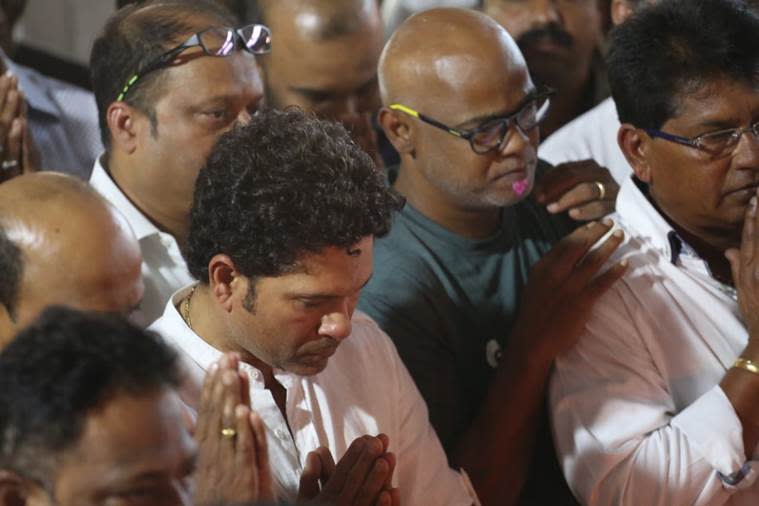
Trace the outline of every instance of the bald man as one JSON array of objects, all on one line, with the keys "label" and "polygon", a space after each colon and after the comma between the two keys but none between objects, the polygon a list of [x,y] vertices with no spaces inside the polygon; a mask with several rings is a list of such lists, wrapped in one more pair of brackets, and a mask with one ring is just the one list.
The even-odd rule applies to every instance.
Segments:
[{"label": "bald man", "polygon": [[78,309],[128,314],[139,305],[143,291],[139,245],[124,218],[89,186],[72,177],[53,173],[37,173],[19,176],[0,185],[0,280],[0,348],[4,347],[17,331],[33,320],[46,306],[63,305]]},{"label": "bald man", "polygon": [[378,138],[371,119],[380,107],[376,73],[383,42],[383,30],[377,0],[258,0],[257,7],[262,22],[271,28],[277,40],[272,52],[261,59],[265,78],[265,90],[269,105],[278,108],[294,105],[329,119],[341,121],[364,149],[378,162]]},{"label": "bald man", "polygon": [[[483,504],[515,504],[520,497],[529,504],[561,504],[572,499],[557,494],[563,485],[552,451],[545,452],[556,473],[556,483],[535,448],[550,447],[548,430],[540,431],[546,383],[554,358],[573,345],[594,302],[625,270],[619,265],[597,276],[600,267],[622,240],[616,233],[590,251],[612,227],[610,223],[590,223],[569,234],[573,225],[562,215],[551,215],[530,196],[537,174],[546,169],[538,162],[539,122],[545,115],[549,96],[533,84],[519,48],[505,30],[484,14],[460,9],[435,9],[410,17],[387,43],[380,62],[381,124],[401,156],[401,167],[392,184],[407,198],[407,206],[396,215],[390,234],[376,241],[374,276],[363,292],[359,305],[391,336],[429,406],[430,416],[454,467],[463,467],[469,474]],[[551,494],[537,498],[521,491],[530,472],[539,477],[537,490]]]}]

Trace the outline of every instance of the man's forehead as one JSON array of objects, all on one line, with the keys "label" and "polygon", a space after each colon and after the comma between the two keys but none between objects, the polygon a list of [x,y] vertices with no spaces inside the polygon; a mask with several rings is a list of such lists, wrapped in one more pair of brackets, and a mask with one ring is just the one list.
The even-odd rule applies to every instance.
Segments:
[{"label": "man's forehead", "polygon": [[749,113],[753,120],[759,112],[759,83],[752,83],[724,78],[716,78],[696,83],[685,84],[673,97],[673,103],[675,107],[675,112],[672,118],[674,120],[706,124],[723,122],[727,124],[742,122],[741,114]]}]

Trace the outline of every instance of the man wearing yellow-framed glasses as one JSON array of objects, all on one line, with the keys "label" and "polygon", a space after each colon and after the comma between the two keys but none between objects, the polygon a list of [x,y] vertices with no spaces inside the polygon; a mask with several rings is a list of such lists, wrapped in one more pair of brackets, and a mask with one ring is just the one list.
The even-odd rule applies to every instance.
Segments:
[{"label": "man wearing yellow-framed glasses", "polygon": [[[374,276],[364,291],[358,307],[373,317],[393,339],[428,405],[431,419],[454,467],[466,469],[483,504],[514,504],[521,499],[528,504],[566,504],[572,497],[561,494],[562,478],[539,466],[547,462],[557,468],[554,457],[538,460],[536,447],[551,446],[548,432],[540,428],[545,386],[555,356],[572,346],[596,297],[619,277],[625,268],[617,265],[595,278],[602,263],[622,240],[615,234],[591,252],[589,248],[610,230],[610,223],[592,223],[569,234],[574,225],[565,215],[551,214],[532,197],[534,182],[547,168],[538,159],[539,125],[549,107],[552,91],[535,87],[517,45],[504,29],[483,14],[459,9],[434,9],[409,18],[392,37],[382,53],[379,75],[383,105],[379,122],[402,158],[399,171],[390,178],[396,189],[407,198],[407,205],[396,216],[389,236],[376,240]],[[552,494],[537,497],[523,491],[528,475],[540,476],[540,489]],[[591,200],[603,199],[607,187],[590,182]]]}]

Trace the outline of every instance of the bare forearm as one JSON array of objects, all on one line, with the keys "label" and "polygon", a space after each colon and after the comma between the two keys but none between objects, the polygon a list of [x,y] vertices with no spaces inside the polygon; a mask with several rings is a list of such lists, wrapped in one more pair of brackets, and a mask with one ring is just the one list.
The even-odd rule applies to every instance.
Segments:
[{"label": "bare forearm", "polygon": [[454,466],[465,468],[471,479],[482,504],[512,505],[517,503],[530,466],[535,440],[535,432],[545,396],[545,390],[552,361],[535,354],[530,354],[515,347],[504,351],[504,358],[491,383],[487,396],[474,421],[458,442],[453,456]]}]

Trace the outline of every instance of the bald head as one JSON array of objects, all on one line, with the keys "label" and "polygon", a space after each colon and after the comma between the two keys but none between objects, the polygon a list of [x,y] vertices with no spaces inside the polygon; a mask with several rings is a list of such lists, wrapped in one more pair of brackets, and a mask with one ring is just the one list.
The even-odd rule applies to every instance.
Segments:
[{"label": "bald head", "polygon": [[[441,96],[454,98],[465,89],[469,90],[479,86],[486,86],[516,71],[526,71],[525,61],[515,42],[504,29],[489,17],[476,11],[451,8],[441,8],[421,12],[407,19],[390,38],[382,53],[379,66],[379,83],[383,105],[399,102],[423,110],[440,106]],[[436,88],[436,94],[430,94],[431,84]]]},{"label": "bald head", "polygon": [[276,38],[271,53],[262,58],[268,102],[277,109],[293,105],[327,118],[346,122],[347,117],[363,113],[375,113],[380,104],[377,90],[376,71],[383,40],[383,30],[377,0],[265,0],[261,3],[262,19],[271,29]]},{"label": "bald head", "polygon": [[306,39],[321,41],[363,30],[369,25],[377,24],[379,19],[378,8],[376,0],[262,0],[259,7],[261,15],[265,23],[273,23],[281,29],[288,28],[292,29]]},{"label": "bald head", "polygon": [[97,311],[125,312],[138,303],[142,296],[141,263],[139,245],[124,218],[93,190],[81,181],[60,174],[37,173],[17,177],[0,186],[0,252],[0,272],[15,273],[15,288],[0,300],[0,345],[7,341],[17,329],[32,319],[46,306],[56,304]]}]

